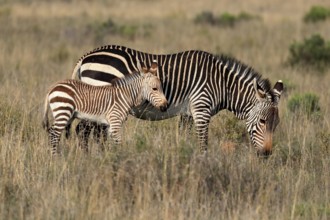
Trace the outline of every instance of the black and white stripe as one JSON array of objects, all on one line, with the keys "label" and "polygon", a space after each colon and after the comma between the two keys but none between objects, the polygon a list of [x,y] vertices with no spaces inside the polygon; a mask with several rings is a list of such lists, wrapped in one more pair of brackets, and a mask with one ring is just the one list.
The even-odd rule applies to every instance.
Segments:
[{"label": "black and white stripe", "polygon": [[[271,88],[270,83],[267,79],[262,79],[260,74],[259,74],[251,68],[234,59],[223,56],[218,57],[206,52],[193,50],[173,54],[163,55],[149,54],[121,46],[109,45],[94,50],[81,58],[74,69],[72,77],[77,78],[84,82],[96,85],[100,85],[109,84],[113,78],[126,76],[137,70],[139,65],[150,65],[153,60],[156,60],[159,65],[157,73],[162,83],[165,95],[168,101],[169,107],[167,111],[162,113],[147,105],[143,105],[133,109],[133,112],[136,117],[148,120],[160,120],[172,117],[178,115],[183,115],[186,121],[194,121],[202,152],[207,150],[208,130],[210,118],[221,110],[226,109],[233,112],[239,119],[247,119],[247,128],[251,135],[252,141],[257,148],[263,151],[266,144],[265,138],[261,141],[255,141],[255,136],[265,136],[266,132],[257,129],[251,132],[256,125],[259,126],[259,118],[264,118],[267,122],[268,118],[268,114],[262,115],[271,106],[277,109],[278,102],[283,88],[281,80],[276,85],[277,91]],[[278,118],[278,111],[272,111],[274,115],[272,117]]]},{"label": "black and white stripe", "polygon": [[[156,74],[157,66],[154,62],[150,70],[144,70],[145,73],[134,73],[124,78],[113,81],[112,85],[102,86],[94,86],[75,80],[67,80],[59,82],[52,86],[46,97],[45,104],[44,127],[48,129],[52,148],[52,154],[56,153],[61,134],[67,125],[75,118],[85,119],[109,125],[109,133],[116,143],[121,143],[121,137],[120,131],[122,124],[126,119],[132,107],[140,105],[146,100],[159,110],[165,111],[167,107],[167,101],[163,93],[160,81]],[[52,125],[49,129],[48,114],[50,107],[54,120]]]}]

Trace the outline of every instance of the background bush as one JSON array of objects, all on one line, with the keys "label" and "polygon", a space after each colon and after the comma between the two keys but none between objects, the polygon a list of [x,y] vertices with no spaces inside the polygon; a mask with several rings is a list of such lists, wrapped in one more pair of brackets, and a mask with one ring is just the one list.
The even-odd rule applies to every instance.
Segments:
[{"label": "background bush", "polygon": [[236,23],[243,21],[247,21],[249,20],[259,18],[256,16],[252,15],[245,12],[242,12],[237,15],[236,16],[230,13],[226,12],[218,16],[213,15],[213,13],[209,11],[204,11],[195,16],[194,22],[198,24],[207,24],[217,26],[233,27]]},{"label": "background bush", "polygon": [[304,17],[304,21],[307,22],[314,22],[323,21],[329,18],[330,16],[330,9],[322,6],[313,6],[310,10]]},{"label": "background bush", "polygon": [[316,94],[310,93],[306,93],[304,94],[298,94],[291,97],[288,102],[288,107],[290,111],[294,113],[298,113],[300,112],[309,116],[313,115],[311,114],[319,113],[321,109],[320,106],[319,102],[319,98]]},{"label": "background bush", "polygon": [[290,57],[289,59],[291,64],[294,65],[299,64],[306,65],[310,65],[317,68],[322,69],[330,64],[329,59],[330,61],[330,43],[329,41],[325,41],[319,34],[315,34],[308,38],[304,39],[304,41],[302,42],[295,42],[291,45],[289,49],[290,53]]},{"label": "background bush", "polygon": [[[91,29],[95,36],[95,38],[94,36],[96,42],[103,42],[108,36],[115,35],[126,38],[126,39],[133,40],[138,36],[146,37],[150,36],[153,26],[149,24],[143,24],[125,23],[121,24],[116,22],[113,19],[109,18],[104,21],[99,22],[95,22],[87,25],[86,32],[90,31]],[[105,44],[107,44],[106,41]]]}]

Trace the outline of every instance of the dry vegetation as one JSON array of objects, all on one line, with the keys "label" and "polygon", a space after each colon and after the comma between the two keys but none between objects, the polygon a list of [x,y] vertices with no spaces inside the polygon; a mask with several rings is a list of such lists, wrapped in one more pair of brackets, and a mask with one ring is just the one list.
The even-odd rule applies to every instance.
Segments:
[{"label": "dry vegetation", "polygon": [[[188,0],[90,1],[35,1],[3,0],[0,5],[0,208],[0,219],[330,219],[330,213],[330,147],[330,69],[319,74],[313,69],[303,66],[290,67],[287,62],[290,45],[296,40],[301,40],[315,33],[320,33],[325,39],[330,40],[330,20],[314,24],[302,22],[304,15],[314,4],[325,5],[326,1],[319,0],[297,1],[260,1],[205,0],[196,2]],[[215,54],[223,53],[232,55],[250,65],[274,82],[282,78],[288,87],[280,103],[281,122],[276,131],[273,154],[267,161],[257,157],[245,134],[244,122],[236,120],[230,113],[222,112],[212,119],[210,131],[210,153],[206,159],[199,156],[195,137],[186,139],[178,134],[176,118],[158,122],[148,122],[130,118],[125,126],[124,145],[101,153],[94,142],[91,154],[87,156],[77,148],[75,137],[63,141],[63,157],[51,161],[47,147],[47,137],[41,126],[42,104],[47,87],[57,80],[68,78],[77,59],[86,52],[102,44],[118,44],[153,53],[168,53],[191,49],[202,49]],[[236,15],[243,11],[261,18],[239,23],[232,27],[218,27],[196,24],[192,20],[203,11],[209,11],[216,15],[226,12]],[[292,114],[287,107],[288,100],[294,95],[309,92],[318,95],[321,110],[315,118],[301,113]]]}]

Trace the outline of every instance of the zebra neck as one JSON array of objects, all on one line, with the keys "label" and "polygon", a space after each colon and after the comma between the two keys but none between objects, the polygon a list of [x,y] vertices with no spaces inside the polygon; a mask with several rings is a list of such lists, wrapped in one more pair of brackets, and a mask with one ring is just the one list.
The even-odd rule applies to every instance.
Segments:
[{"label": "zebra neck", "polygon": [[238,119],[247,119],[251,111],[256,104],[257,101],[255,93],[252,84],[248,86],[242,90],[243,89],[234,89],[227,91],[228,97],[226,101],[226,107],[229,111],[233,112]]},{"label": "zebra neck", "polygon": [[241,79],[237,76],[238,78],[233,81],[231,78],[231,82],[228,78],[221,81],[224,83],[220,86],[225,86],[223,87],[227,89],[226,90],[221,92],[226,94],[222,94],[222,108],[226,109],[232,112],[237,118],[242,119],[246,119],[248,116],[251,110],[255,105],[257,101],[252,82],[241,83],[241,80],[245,80],[246,79]]},{"label": "zebra neck", "polygon": [[134,82],[128,83],[124,85],[116,86],[116,87],[119,91],[119,92],[129,107],[134,107],[140,105],[142,102],[142,79],[140,80],[135,80]]}]

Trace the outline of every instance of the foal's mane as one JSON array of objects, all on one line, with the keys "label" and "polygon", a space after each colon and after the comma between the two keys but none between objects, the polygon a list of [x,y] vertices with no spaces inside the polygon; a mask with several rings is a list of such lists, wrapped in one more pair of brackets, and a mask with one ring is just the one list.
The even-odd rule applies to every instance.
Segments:
[{"label": "foal's mane", "polygon": [[116,78],[111,81],[111,85],[115,87],[119,87],[122,86],[127,85],[133,82],[140,77],[142,77],[141,73],[137,71],[134,71],[133,73],[125,75],[125,77],[120,78]]}]

